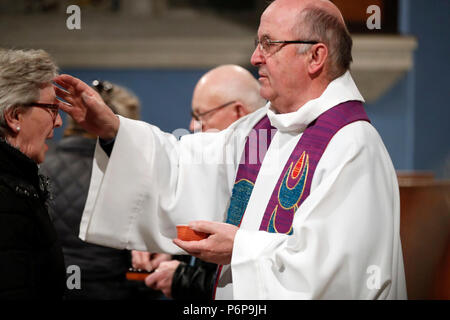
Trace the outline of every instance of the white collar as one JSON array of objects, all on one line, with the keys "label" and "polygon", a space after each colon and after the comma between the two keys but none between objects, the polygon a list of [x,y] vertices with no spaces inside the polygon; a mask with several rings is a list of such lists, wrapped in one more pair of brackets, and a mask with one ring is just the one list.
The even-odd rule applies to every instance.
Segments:
[{"label": "white collar", "polygon": [[344,74],[330,83],[320,97],[309,101],[294,112],[281,114],[276,114],[274,110],[269,106],[267,113],[272,126],[273,126],[282,132],[293,132],[300,133],[304,131],[308,125],[323,113],[336,105],[349,101],[355,100],[364,102],[364,99],[357,88],[349,71]]}]

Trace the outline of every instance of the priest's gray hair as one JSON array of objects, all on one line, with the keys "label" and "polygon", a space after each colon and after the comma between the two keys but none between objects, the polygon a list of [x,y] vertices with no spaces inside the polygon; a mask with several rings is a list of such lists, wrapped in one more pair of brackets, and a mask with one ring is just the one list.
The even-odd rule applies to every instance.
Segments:
[{"label": "priest's gray hair", "polygon": [[[329,56],[328,63],[329,71],[328,75],[330,81],[336,79],[350,69],[350,65],[352,61],[352,49],[353,41],[344,21],[339,17],[332,14],[318,7],[307,7],[299,13],[298,22],[295,32],[304,40],[315,40],[323,43],[327,46]],[[305,44],[299,48],[299,54],[305,54],[313,45]]]},{"label": "priest's gray hair", "polygon": [[5,111],[11,108],[18,108],[22,105],[37,101],[39,99],[40,89],[45,85],[51,83],[53,79],[58,73],[58,69],[55,63],[49,54],[43,50],[26,50],[0,49],[0,137],[5,137],[8,129],[4,116]]}]

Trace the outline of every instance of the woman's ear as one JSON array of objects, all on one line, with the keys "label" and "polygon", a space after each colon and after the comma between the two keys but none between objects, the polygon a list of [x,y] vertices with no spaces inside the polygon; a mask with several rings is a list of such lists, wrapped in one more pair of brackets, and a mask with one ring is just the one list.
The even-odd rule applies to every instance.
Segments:
[{"label": "woman's ear", "polygon": [[20,121],[22,116],[20,111],[19,108],[13,107],[12,108],[8,108],[4,113],[4,118],[6,123],[8,127],[14,134],[18,134],[21,129],[21,121]]}]

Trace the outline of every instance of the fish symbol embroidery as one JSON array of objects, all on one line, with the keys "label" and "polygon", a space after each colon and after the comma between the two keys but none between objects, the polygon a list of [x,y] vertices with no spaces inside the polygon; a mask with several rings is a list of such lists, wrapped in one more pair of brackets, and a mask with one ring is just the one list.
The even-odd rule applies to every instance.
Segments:
[{"label": "fish symbol embroidery", "polygon": [[296,163],[292,162],[285,174],[279,188],[278,197],[278,203],[272,212],[267,228],[267,232],[280,233],[284,233],[289,235],[293,234],[292,224],[293,218],[304,191],[307,179],[309,167],[309,157],[304,151],[303,153]]},{"label": "fish symbol embroidery", "polygon": [[303,153],[293,168],[293,162],[290,166],[286,172],[282,182],[280,186],[279,191],[278,198],[280,206],[284,209],[288,210],[293,208],[296,209],[297,205],[300,200],[303,193],[307,178],[309,166],[309,157],[304,151]]},{"label": "fish symbol embroidery", "polygon": [[289,230],[285,232],[281,232],[283,231],[277,229],[276,224],[275,222],[277,217],[277,213],[278,205],[277,205],[272,213],[267,229],[268,232],[275,233],[284,233],[288,235],[293,235],[292,224],[290,226]]}]

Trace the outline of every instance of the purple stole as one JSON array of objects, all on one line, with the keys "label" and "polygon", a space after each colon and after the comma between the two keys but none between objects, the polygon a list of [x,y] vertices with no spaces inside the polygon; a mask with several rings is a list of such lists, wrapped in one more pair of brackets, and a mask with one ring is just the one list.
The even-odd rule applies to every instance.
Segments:
[{"label": "purple stole", "polygon": [[[349,101],[336,106],[323,113],[307,127],[294,149],[285,165],[266,208],[259,230],[275,233],[283,233],[291,235],[293,233],[292,224],[295,213],[310,193],[311,182],[318,163],[329,142],[338,131],[345,126],[356,121],[370,121],[365,112],[362,103],[358,101]],[[271,127],[269,119],[266,115],[253,127],[256,132],[258,155],[256,161],[250,161],[252,144],[248,136],[242,159],[238,169],[227,215],[227,223],[239,226],[243,217],[266,151],[271,141],[272,133],[275,128]],[[267,140],[267,148],[263,151],[265,144],[260,141],[261,137]],[[220,277],[221,265],[218,272],[217,281]]]}]

